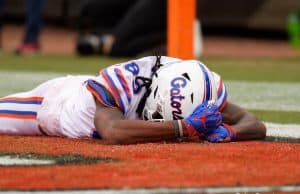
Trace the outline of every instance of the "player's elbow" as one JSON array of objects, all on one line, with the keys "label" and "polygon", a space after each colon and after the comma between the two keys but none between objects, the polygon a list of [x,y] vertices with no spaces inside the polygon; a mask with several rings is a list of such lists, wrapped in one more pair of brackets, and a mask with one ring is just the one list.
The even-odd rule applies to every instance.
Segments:
[{"label": "player's elbow", "polygon": [[[107,119],[106,121],[102,120],[95,120],[95,126],[102,139],[103,143],[108,144],[124,144],[124,138],[123,138],[121,133],[119,133],[119,131],[115,126],[116,124],[114,120]],[[104,123],[106,124],[103,124]]]},{"label": "player's elbow", "polygon": [[106,144],[115,145],[128,144],[128,138],[121,134],[123,133],[116,128],[111,127],[107,126],[109,127],[102,128],[101,132],[100,130],[102,141]]},{"label": "player's elbow", "polygon": [[261,139],[265,139],[266,135],[266,131],[267,131],[266,127],[264,123],[258,120],[257,119],[257,124],[258,134],[258,138]]},{"label": "player's elbow", "polygon": [[[266,127],[264,123],[254,115],[252,114],[248,114],[250,115],[247,115],[246,119],[248,120],[251,127],[249,127],[253,130],[251,130],[253,135],[253,139],[265,139],[266,135]],[[252,139],[251,137],[250,139]]]},{"label": "player's elbow", "polygon": [[253,116],[252,124],[250,125],[252,125],[253,139],[265,139],[266,135],[266,127],[263,122],[258,119],[257,118]]},{"label": "player's elbow", "polygon": [[101,138],[105,144],[114,144],[111,137],[112,132],[111,134],[111,129],[107,128],[101,128],[101,130],[98,130],[101,135]]}]

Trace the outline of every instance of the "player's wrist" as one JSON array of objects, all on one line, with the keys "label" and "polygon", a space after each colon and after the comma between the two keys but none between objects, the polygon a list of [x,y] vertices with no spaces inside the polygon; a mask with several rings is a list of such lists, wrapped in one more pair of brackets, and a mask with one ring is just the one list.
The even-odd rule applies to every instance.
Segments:
[{"label": "player's wrist", "polygon": [[227,123],[222,123],[222,124],[228,131],[231,141],[235,139],[236,139],[237,132],[235,128],[230,125],[226,124]]},{"label": "player's wrist", "polygon": [[175,140],[181,140],[184,136],[183,126],[182,125],[181,120],[174,120],[173,123],[174,128],[174,132]]},{"label": "player's wrist", "polygon": [[185,120],[177,120],[181,122],[185,136],[187,137],[191,137],[198,136],[199,134],[199,133],[194,127],[188,119],[183,119]]}]

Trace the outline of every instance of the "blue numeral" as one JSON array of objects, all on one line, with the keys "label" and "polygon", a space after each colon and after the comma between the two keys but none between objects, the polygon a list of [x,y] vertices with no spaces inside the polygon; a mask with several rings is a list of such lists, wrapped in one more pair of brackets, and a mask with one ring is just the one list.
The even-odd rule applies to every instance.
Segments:
[{"label": "blue numeral", "polygon": [[132,73],[134,75],[138,75],[139,73],[139,67],[136,63],[132,62],[134,63],[130,63],[125,65],[125,69]]},{"label": "blue numeral", "polygon": [[[140,70],[138,65],[135,63],[133,62],[125,65],[125,69],[133,74],[133,76],[137,76],[138,75]],[[134,94],[136,94],[140,92],[141,90],[141,86],[140,88],[141,83],[140,83],[136,80],[135,79],[132,83],[133,89]]]}]

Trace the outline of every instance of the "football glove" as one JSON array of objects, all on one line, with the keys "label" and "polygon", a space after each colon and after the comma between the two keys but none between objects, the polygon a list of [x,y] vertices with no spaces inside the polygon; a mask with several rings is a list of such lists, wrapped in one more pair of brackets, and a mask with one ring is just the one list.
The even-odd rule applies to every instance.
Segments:
[{"label": "football glove", "polygon": [[223,124],[212,130],[211,133],[206,136],[206,139],[209,141],[214,143],[229,142],[234,140],[236,136],[236,130],[232,127],[229,125],[223,123]]},{"label": "football glove", "polygon": [[196,136],[206,135],[210,133],[213,129],[217,128],[222,122],[222,116],[218,109],[217,105],[208,102],[204,102],[204,103],[197,106],[193,113],[186,118],[182,120],[183,125],[184,125],[187,130],[188,134],[189,137]]}]

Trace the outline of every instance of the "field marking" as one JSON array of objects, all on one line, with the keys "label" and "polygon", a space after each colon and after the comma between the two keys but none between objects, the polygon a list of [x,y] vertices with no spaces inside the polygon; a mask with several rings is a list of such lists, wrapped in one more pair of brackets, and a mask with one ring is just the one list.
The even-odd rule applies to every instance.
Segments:
[{"label": "field marking", "polygon": [[5,156],[0,156],[0,166],[7,166],[26,165],[30,166],[33,165],[48,165],[53,164],[56,162],[53,160],[47,160],[35,159],[17,158],[12,156],[8,156],[9,155]]},{"label": "field marking", "polygon": [[156,193],[165,194],[170,194],[187,193],[191,194],[198,193],[208,193],[206,194],[213,193],[254,193],[287,192],[296,192],[300,191],[300,185],[296,185],[294,186],[252,186],[246,187],[248,186],[234,187],[217,187],[195,188],[165,188],[143,189],[114,189],[92,190],[68,190],[58,191],[60,190],[54,191],[0,191],[0,194],[18,194],[22,193],[47,194],[68,194],[66,193],[75,194],[131,194],[158,194]]},{"label": "field marking", "polygon": [[52,78],[68,75],[66,74],[53,73],[39,72],[26,72],[6,71],[0,71],[0,95],[1,97],[9,94],[21,92],[25,91],[30,90],[35,87],[39,84],[43,82]]},{"label": "field marking", "polygon": [[267,130],[266,137],[267,135],[266,140],[279,141],[283,141],[300,142],[300,125],[296,124],[284,124],[265,122],[265,123]]},{"label": "field marking", "polygon": [[269,82],[257,82],[235,81],[225,81],[228,91],[229,100],[233,102],[242,106],[247,109],[261,110],[286,111],[295,111],[300,112],[300,83],[291,83]]},{"label": "field marking", "polygon": [[[293,111],[300,112],[300,83],[291,83],[269,82],[258,82],[236,81],[225,81],[228,91],[228,99],[233,102],[247,109],[259,110],[282,111]],[[53,78],[68,75],[65,73],[58,73],[36,72],[26,72],[4,71],[0,71],[0,96],[4,96],[10,94],[28,90],[32,89],[40,83],[47,80]]]}]

